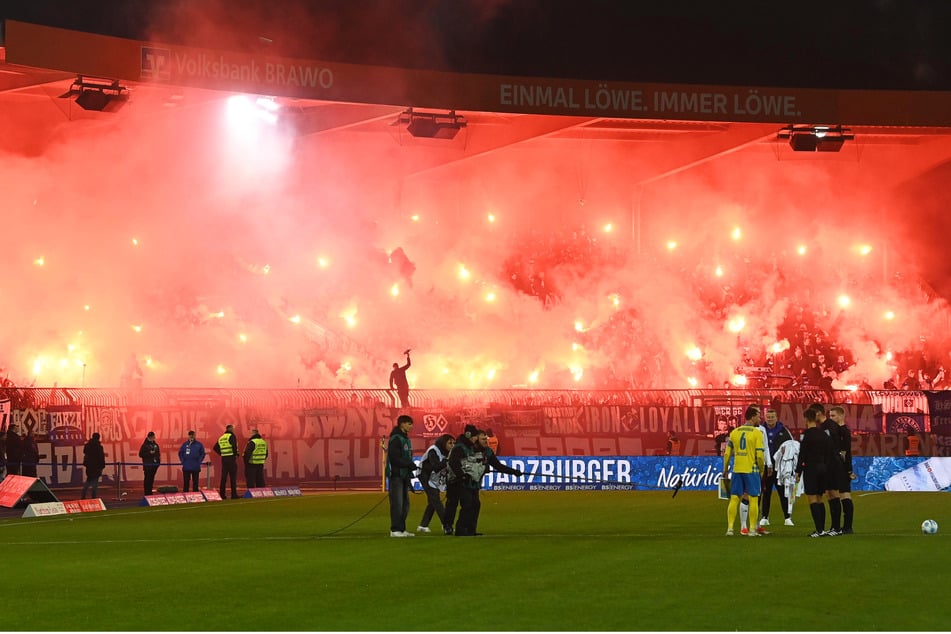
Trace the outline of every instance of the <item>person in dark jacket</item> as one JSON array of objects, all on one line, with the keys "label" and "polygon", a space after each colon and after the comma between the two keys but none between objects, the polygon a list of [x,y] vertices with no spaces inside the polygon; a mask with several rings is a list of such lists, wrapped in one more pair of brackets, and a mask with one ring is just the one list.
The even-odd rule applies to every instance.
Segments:
[{"label": "person in dark jacket", "polygon": [[474,442],[473,436],[479,431],[474,425],[467,425],[463,434],[457,437],[453,447],[447,459],[447,469],[446,498],[443,522],[444,534],[453,536],[457,510],[462,496],[466,494],[463,488],[463,479],[454,475],[448,460],[461,460],[466,454],[460,444],[471,448]]},{"label": "person in dark jacket", "polygon": [[828,463],[835,454],[831,440],[818,425],[819,412],[811,407],[804,410],[803,417],[807,427],[800,441],[800,450],[796,470],[797,483],[802,478],[805,493],[810,505],[810,510],[816,529],[809,537],[824,537],[831,534],[824,530],[825,516],[825,507],[822,500],[823,493],[828,489]]},{"label": "person in dark jacket", "polygon": [[511,468],[501,463],[489,447],[486,432],[478,429],[471,425],[466,425],[465,432],[451,451],[448,462],[449,468],[448,478],[449,484],[453,486],[459,501],[459,517],[454,530],[455,536],[471,536],[482,535],[477,530],[481,504],[479,497],[483,477],[490,466],[497,471],[518,477],[524,475],[520,470]]},{"label": "person in dark jacket", "polygon": [[16,426],[12,424],[7,429],[5,446],[7,475],[21,475],[21,468],[22,444]]},{"label": "person in dark jacket", "polygon": [[193,429],[188,432],[188,438],[181,446],[178,453],[182,468],[184,482],[183,487],[183,492],[189,492],[190,488],[195,492],[199,492],[199,477],[202,465],[204,461],[206,453],[202,443],[196,439],[196,433]]},{"label": "person in dark jacket", "polygon": [[257,429],[254,429],[244,452],[243,457],[245,465],[246,480],[248,489],[265,487],[264,468],[268,453],[267,443],[262,437]]},{"label": "person in dark jacket", "polygon": [[93,434],[84,446],[83,451],[83,465],[85,469],[85,481],[82,490],[81,499],[86,499],[88,491],[91,493],[90,498],[98,498],[98,488],[99,480],[106,465],[105,458],[104,449],[100,441],[100,435],[98,432]]},{"label": "person in dark jacket", "polygon": [[[840,495],[841,508],[844,516],[844,522],[841,526],[840,534],[853,534],[854,506],[851,495],[851,482],[857,478],[853,471],[852,448],[852,435],[846,424],[844,407],[834,405],[829,411],[829,418],[837,424],[839,433],[839,457],[844,466],[840,471],[840,480],[838,488]],[[833,519],[833,525],[838,524]]]},{"label": "person in dark jacket", "polygon": [[152,495],[153,491],[155,477],[161,462],[160,448],[155,439],[155,432],[149,431],[146,438],[141,447],[138,454],[142,461],[144,474],[144,492],[145,496]]},{"label": "person in dark jacket", "polygon": [[388,480],[391,525],[390,530],[390,537],[411,537],[415,535],[406,531],[406,521],[409,511],[410,503],[411,481],[413,473],[417,468],[413,460],[412,445],[409,435],[414,422],[411,416],[403,414],[398,417],[397,424],[391,432],[387,448],[386,465],[386,476]]},{"label": "person in dark jacket", "polygon": [[[759,522],[760,527],[770,526],[769,517],[771,506],[772,492],[775,487],[779,497],[785,525],[793,526],[784,486],[780,486],[777,480],[776,464],[773,468],[769,469],[762,475],[761,496],[761,518]],[[776,409],[768,407],[765,411],[765,428],[768,445],[766,449],[770,456],[774,456],[784,442],[792,440],[792,435],[779,419]]]},{"label": "person in dark jacket", "polygon": [[39,450],[37,443],[32,431],[28,431],[21,439],[21,443],[20,447],[21,453],[20,459],[21,463],[21,475],[31,477],[37,477],[37,466],[40,459]]},{"label": "person in dark jacket", "polygon": [[225,431],[220,437],[212,449],[221,456],[221,464],[220,495],[221,499],[226,499],[226,484],[230,478],[231,498],[238,499],[236,479],[237,481],[237,466],[238,444],[233,425],[228,424]]},{"label": "person in dark jacket", "polygon": [[438,516],[442,525],[445,526],[445,508],[441,499],[441,492],[446,490],[447,468],[448,456],[456,441],[451,434],[443,434],[424,453],[420,465],[420,471],[418,478],[427,496],[428,502],[416,532],[427,533],[431,532],[429,525],[434,513]]}]

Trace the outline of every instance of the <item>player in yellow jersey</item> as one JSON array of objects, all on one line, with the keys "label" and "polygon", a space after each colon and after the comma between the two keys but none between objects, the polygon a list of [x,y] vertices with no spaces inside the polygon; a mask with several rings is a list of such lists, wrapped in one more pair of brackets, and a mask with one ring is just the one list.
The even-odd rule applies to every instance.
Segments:
[{"label": "player in yellow jersey", "polygon": [[[728,506],[728,524],[727,535],[733,535],[733,528],[741,499],[748,500],[749,506],[749,517],[757,519],[759,511],[758,497],[760,493],[760,484],[765,462],[763,435],[757,427],[761,414],[758,406],[752,405],[745,410],[745,424],[734,429],[730,434],[725,448],[722,478],[726,478],[730,465],[731,457],[733,462],[732,477],[730,484],[730,500]],[[747,531],[750,536],[757,536],[756,529]]]}]

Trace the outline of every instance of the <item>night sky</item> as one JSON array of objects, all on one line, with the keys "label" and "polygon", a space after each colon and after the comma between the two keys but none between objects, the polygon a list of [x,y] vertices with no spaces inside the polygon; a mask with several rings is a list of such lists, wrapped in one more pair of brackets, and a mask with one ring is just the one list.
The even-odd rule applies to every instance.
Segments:
[{"label": "night sky", "polygon": [[531,0],[340,0],[267,2],[243,0],[116,0],[75,2],[8,0],[0,11],[21,20],[139,39],[155,38],[182,44],[215,43],[225,48],[254,48],[260,35],[272,39],[271,50],[282,55],[336,61],[487,73],[655,82],[748,84],[845,88],[948,89],[951,85],[951,4],[946,2],[885,0],[790,3],[785,6],[745,1],[707,2],[670,2]]}]

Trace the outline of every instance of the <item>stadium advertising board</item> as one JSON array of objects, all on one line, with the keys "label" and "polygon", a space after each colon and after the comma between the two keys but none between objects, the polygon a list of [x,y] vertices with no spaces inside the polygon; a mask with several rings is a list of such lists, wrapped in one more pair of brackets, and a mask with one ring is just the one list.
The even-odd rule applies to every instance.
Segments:
[{"label": "stadium advertising board", "polygon": [[[577,457],[499,458],[506,465],[525,471],[526,476],[518,477],[500,473],[489,473],[483,481],[485,490],[672,490],[679,478],[682,490],[718,490],[722,466],[722,457],[622,457],[616,456],[595,458]],[[860,457],[853,459],[853,467],[857,477],[852,486],[854,491],[902,490],[907,491],[947,491],[951,481],[951,458],[932,458],[925,460],[917,458]]]}]

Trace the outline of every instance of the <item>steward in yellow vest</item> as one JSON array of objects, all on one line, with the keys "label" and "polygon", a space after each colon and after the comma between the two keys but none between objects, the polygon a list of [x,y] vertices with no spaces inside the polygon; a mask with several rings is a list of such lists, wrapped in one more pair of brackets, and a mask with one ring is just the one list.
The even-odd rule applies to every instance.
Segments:
[{"label": "steward in yellow vest", "polygon": [[243,454],[245,465],[246,479],[248,488],[262,488],[265,486],[264,474],[264,466],[267,458],[268,452],[267,442],[262,438],[258,430],[254,429]]},{"label": "steward in yellow vest", "polygon": [[222,499],[226,499],[226,483],[230,478],[231,498],[234,499],[238,498],[236,481],[238,468],[237,465],[237,439],[234,433],[233,425],[227,425],[225,431],[218,440],[213,447],[213,451],[221,456],[221,476],[219,492]]}]

